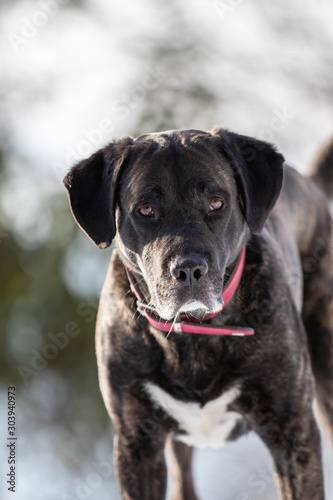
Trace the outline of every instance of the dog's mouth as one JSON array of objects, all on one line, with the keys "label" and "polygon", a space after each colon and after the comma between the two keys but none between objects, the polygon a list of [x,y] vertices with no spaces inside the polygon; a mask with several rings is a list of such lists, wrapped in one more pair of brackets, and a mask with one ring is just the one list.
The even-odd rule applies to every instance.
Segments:
[{"label": "dog's mouth", "polygon": [[166,297],[161,296],[154,290],[155,293],[149,293],[148,297],[142,293],[138,284],[132,274],[126,269],[128,279],[131,285],[132,292],[136,295],[137,301],[137,307],[139,312],[149,311],[162,320],[169,321],[180,320],[178,318],[196,321],[203,321],[218,314],[223,309],[224,300],[222,290],[218,293],[214,293],[211,289],[209,293],[202,291],[200,298],[192,295],[194,294],[187,294],[191,296],[180,298],[172,288],[168,287]]},{"label": "dog's mouth", "polygon": [[204,321],[207,317],[211,317],[212,314],[216,314],[222,309],[220,308],[216,311],[212,311],[202,302],[197,300],[195,301],[189,302],[185,304],[181,307],[179,311],[179,315],[182,316],[189,318],[187,319],[192,319],[200,321]]},{"label": "dog's mouth", "polygon": [[[189,286],[180,288],[165,285],[162,289],[163,293],[159,293],[152,294],[153,300],[156,299],[156,308],[159,312],[160,317],[169,320],[183,315],[201,321],[207,320],[222,311],[223,307],[226,306],[233,296],[237,288],[242,276],[245,260],[246,249],[244,245],[240,253],[233,270],[226,283],[224,283],[224,275],[216,282],[206,276],[202,283],[198,284],[194,287],[191,281]],[[222,289],[221,284],[224,285]]]},{"label": "dog's mouth", "polygon": [[187,302],[181,306],[176,309],[173,307],[158,307],[154,309],[160,317],[168,321],[172,320],[177,317],[184,319],[196,321],[204,321],[219,313],[223,307],[223,300],[221,301],[214,300],[214,304],[210,307],[199,300],[193,300]]}]

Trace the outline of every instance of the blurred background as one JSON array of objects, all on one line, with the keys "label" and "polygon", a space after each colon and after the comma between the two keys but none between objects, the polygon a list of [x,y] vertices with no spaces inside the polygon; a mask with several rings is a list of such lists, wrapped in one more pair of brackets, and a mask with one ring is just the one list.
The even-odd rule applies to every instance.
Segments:
[{"label": "blurred background", "polygon": [[[1,341],[0,360],[0,448],[1,498],[44,500],[118,499],[112,460],[112,429],[99,392],[94,346],[94,325],[99,296],[112,250],[99,250],[76,226],[70,212],[62,179],[69,167],[116,137],[175,128],[196,128],[205,130],[216,124],[275,143],[293,165],[305,172],[316,152],[333,133],[333,4],[328,0],[299,0],[272,2],[261,0],[154,0],[112,2],[105,0],[0,0],[1,50],[0,73],[0,326]],[[201,499],[264,500],[277,499],[272,477],[272,466],[267,451],[256,437],[248,436],[220,451],[202,450],[195,454],[195,473],[198,491]],[[7,386],[17,386],[17,491],[15,495],[7,490]]]}]

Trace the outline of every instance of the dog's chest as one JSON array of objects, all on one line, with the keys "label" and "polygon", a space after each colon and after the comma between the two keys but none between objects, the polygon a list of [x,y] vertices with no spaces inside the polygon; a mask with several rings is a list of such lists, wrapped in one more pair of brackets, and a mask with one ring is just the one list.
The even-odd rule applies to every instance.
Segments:
[{"label": "dog's chest", "polygon": [[184,402],[175,398],[155,384],[148,382],[145,387],[153,403],[161,408],[179,424],[180,433],[174,436],[179,440],[191,446],[217,448],[223,446],[226,442],[237,423],[243,418],[239,413],[228,410],[228,406],[239,396],[240,392],[239,386],[230,389],[217,398],[208,402],[205,406],[201,407],[198,403],[190,402]]}]

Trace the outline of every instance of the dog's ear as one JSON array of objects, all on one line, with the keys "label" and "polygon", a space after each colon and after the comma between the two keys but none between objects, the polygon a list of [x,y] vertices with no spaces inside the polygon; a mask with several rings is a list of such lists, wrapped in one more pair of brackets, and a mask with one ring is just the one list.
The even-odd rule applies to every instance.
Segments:
[{"label": "dog's ear", "polygon": [[270,144],[263,141],[252,138],[215,127],[209,132],[218,139],[221,150],[231,164],[244,206],[244,215],[250,229],[255,235],[260,233],[269,214],[276,202],[281,190],[283,181],[283,169],[284,157]]},{"label": "dog's ear", "polygon": [[82,229],[92,240],[95,244],[101,248],[105,248],[110,245],[116,233],[115,218],[116,190],[120,175],[121,169],[128,155],[130,146],[133,141],[129,136],[114,142],[93,154],[90,158],[83,160],[73,167],[66,176],[63,181],[68,193],[71,209],[75,220]]}]

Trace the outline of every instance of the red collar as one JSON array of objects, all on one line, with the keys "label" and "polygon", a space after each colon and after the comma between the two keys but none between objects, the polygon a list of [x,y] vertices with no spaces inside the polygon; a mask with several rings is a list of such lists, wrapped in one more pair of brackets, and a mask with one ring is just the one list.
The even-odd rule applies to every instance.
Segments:
[{"label": "red collar", "polygon": [[[181,321],[189,316],[178,316],[171,322],[167,322],[155,314],[155,309],[146,304],[137,284],[128,269],[125,267],[131,288],[137,299],[137,304],[138,312],[145,317],[152,326],[164,332],[171,332],[180,333],[184,332],[188,333],[214,335],[248,336],[254,334],[253,328],[227,326],[221,327],[212,326],[208,324],[198,323],[198,320],[188,321]],[[206,316],[205,320],[209,319],[219,314],[232,298],[237,288],[241,278],[245,263],[246,247],[244,246],[240,255],[233,273],[228,282],[223,294],[223,308],[219,311]]]}]

